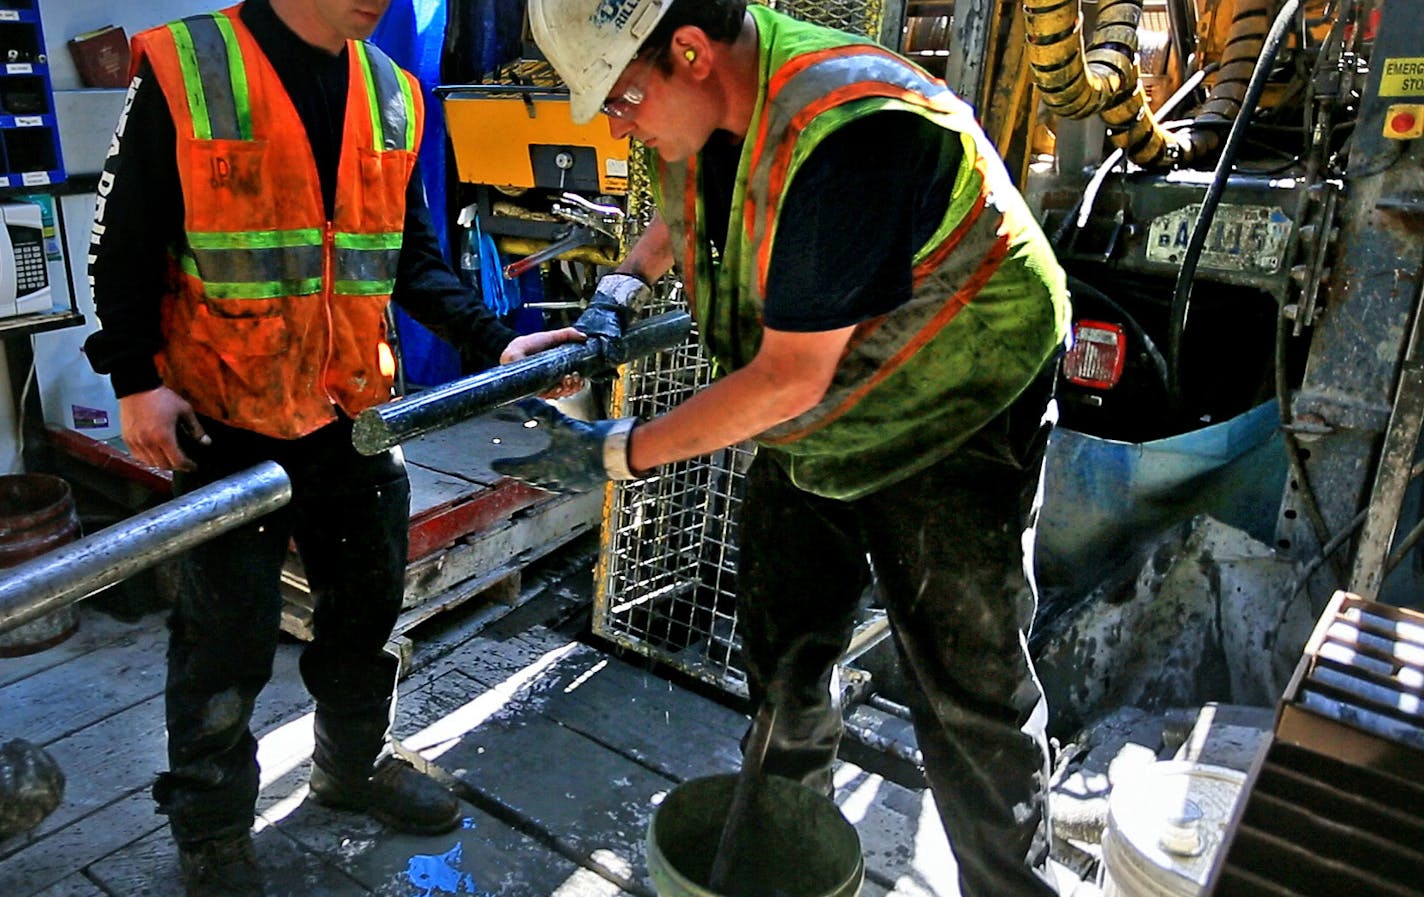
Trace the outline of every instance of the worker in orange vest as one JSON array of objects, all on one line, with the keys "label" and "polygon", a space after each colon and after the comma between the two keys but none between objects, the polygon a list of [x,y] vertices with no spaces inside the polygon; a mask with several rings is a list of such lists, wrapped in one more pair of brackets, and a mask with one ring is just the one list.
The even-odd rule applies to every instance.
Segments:
[{"label": "worker in orange vest", "polygon": [[100,329],[85,348],[96,371],[109,374],[119,401],[123,438],[138,461],[176,472],[175,486],[185,491],[268,460],[282,464],[293,484],[291,505],[201,546],[193,554],[194,582],[182,591],[172,617],[166,697],[169,767],[153,789],[179,846],[182,878],[189,897],[260,897],[263,890],[250,835],[260,778],[250,721],[256,697],[271,676],[282,602],[278,582],[290,538],[295,540],[314,599],[314,640],[302,651],[301,674],[316,703],[311,793],[320,804],[367,813],[402,832],[439,833],[459,823],[461,806],[450,792],[392,755],[388,739],[398,661],[384,650],[402,605],[408,541],[409,486],[400,449],[365,458],[351,447],[352,417],[392,397],[396,366],[385,328],[391,300],[453,343],[473,365],[512,360],[582,335],[570,329],[520,337],[503,325],[451,271],[436,242],[415,168],[425,113],[419,83],[368,42],[390,0],[251,0],[142,32],[133,41],[134,79],[101,184],[90,265]]}]

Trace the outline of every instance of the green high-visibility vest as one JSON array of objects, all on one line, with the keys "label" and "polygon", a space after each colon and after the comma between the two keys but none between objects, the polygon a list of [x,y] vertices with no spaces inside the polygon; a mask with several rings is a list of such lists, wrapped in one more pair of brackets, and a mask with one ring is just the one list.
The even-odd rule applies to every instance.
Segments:
[{"label": "green high-visibility vest", "polygon": [[[707,237],[699,159],[659,164],[654,186],[700,335],[720,370],[735,370],[749,363],[760,347],[767,271],[775,248],[781,203],[799,167],[827,135],[859,117],[889,110],[913,112],[957,135],[964,151],[947,211],[932,237],[915,252],[912,299],[892,312],[859,325],[823,399],[815,408],[756,437],[760,447],[785,453],[794,483],[812,493],[846,499],[862,496],[944,458],[1019,396],[1064,342],[1070,317],[1064,274],[1040,228],[968,108],[940,81],[878,45],[752,5],[750,10],[758,30],[760,72],[757,101],[741,152],[724,251],[716,258]],[[828,245],[818,249],[833,256],[854,248]]]}]

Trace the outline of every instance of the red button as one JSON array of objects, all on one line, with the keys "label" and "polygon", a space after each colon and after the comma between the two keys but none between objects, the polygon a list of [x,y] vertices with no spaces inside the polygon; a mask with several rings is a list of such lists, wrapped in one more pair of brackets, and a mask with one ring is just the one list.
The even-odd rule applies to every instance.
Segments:
[{"label": "red button", "polygon": [[1392,132],[1398,134],[1408,133],[1414,130],[1416,123],[1416,116],[1411,112],[1399,112],[1391,120],[1390,124]]}]

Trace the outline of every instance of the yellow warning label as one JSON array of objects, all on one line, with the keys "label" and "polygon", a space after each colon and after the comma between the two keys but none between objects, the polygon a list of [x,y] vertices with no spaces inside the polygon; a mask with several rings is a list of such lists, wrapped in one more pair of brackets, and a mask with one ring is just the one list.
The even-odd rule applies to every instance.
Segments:
[{"label": "yellow warning label", "polygon": [[1399,57],[1385,60],[1379,93],[1380,96],[1388,97],[1411,96],[1424,96],[1424,57]]}]

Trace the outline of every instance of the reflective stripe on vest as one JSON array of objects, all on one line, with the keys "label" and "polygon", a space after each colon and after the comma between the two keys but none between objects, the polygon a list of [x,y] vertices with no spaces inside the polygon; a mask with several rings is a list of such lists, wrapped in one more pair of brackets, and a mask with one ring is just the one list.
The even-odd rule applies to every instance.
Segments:
[{"label": "reflective stripe on vest", "polygon": [[[409,83],[386,53],[362,41],[354,44],[360,58],[371,114],[374,147],[377,151],[398,150],[414,151],[417,141],[414,117],[408,113],[415,107]],[[400,231],[365,234],[338,232],[334,235],[335,247],[333,292],[346,295],[385,295],[392,292],[403,237]]]},{"label": "reflective stripe on vest", "polygon": [[333,289],[336,294],[357,295],[388,295],[393,288],[402,239],[401,232],[387,233],[361,234],[339,232],[334,235],[335,247],[334,266],[336,277]]},{"label": "reflective stripe on vest", "polygon": [[206,295],[215,299],[250,299],[319,294],[322,286],[322,233],[318,228],[282,231],[225,232],[196,234],[188,233],[189,251],[179,259],[184,272],[203,280]]},{"label": "reflective stripe on vest", "polygon": [[[184,272],[203,280],[206,296],[213,299],[248,299],[319,294],[322,287],[322,255],[321,232],[315,228],[284,231],[225,232],[188,235],[190,250],[179,259]],[[333,293],[340,295],[387,295],[393,291],[403,235],[399,232],[366,234],[341,232],[334,233]]]},{"label": "reflective stripe on vest", "polygon": [[[885,49],[869,45],[848,45],[803,55],[776,72],[768,85],[763,114],[753,138],[743,226],[751,244],[757,247],[758,293],[764,295],[780,198],[784,193],[792,172],[797,143],[804,131],[818,125],[816,118],[856,99],[880,98],[941,114],[948,128],[962,134],[975,128],[970,110],[941,83],[934,82]],[[975,191],[955,194],[960,203],[948,209],[945,220],[950,229],[958,225],[972,203]],[[824,120],[818,124],[824,129],[832,120]],[[809,153],[802,144],[801,156]]]},{"label": "reflective stripe on vest", "polygon": [[252,121],[244,60],[229,19],[219,11],[168,24],[177,48],[193,125],[193,137],[202,140],[252,140]]},{"label": "reflective stripe on vest", "polygon": [[355,46],[362,63],[372,120],[372,132],[375,136],[374,150],[413,150],[416,144],[415,121],[408,113],[414,106],[408,81],[401,75],[393,61],[379,49],[362,42],[356,42]]},{"label": "reflective stripe on vest", "polygon": [[[185,272],[203,281],[206,295],[212,299],[253,299],[316,294],[322,290],[322,233],[315,228],[291,230],[187,233],[189,248],[178,261]],[[216,12],[168,24],[178,50],[195,140],[252,140],[253,130],[247,74],[239,44],[227,16]],[[387,54],[360,41],[356,43],[371,116],[374,150],[412,150],[417,146],[410,85]],[[367,234],[337,232],[334,236],[333,292],[339,295],[384,295],[392,292],[402,239],[401,231]]]}]

